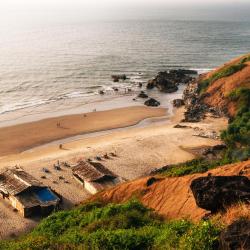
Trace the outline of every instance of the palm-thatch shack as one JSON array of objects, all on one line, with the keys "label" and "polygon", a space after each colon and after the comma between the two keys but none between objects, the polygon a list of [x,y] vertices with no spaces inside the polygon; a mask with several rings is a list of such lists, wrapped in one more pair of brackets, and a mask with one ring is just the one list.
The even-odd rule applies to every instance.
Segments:
[{"label": "palm-thatch shack", "polygon": [[91,162],[81,161],[79,164],[72,168],[73,175],[78,182],[88,191],[92,194],[94,194],[100,191],[113,186],[121,182],[121,178],[116,175],[100,163],[98,162]]},{"label": "palm-thatch shack", "polygon": [[7,169],[0,174],[0,197],[9,201],[14,208],[16,209],[25,217],[37,216],[46,215],[59,207],[60,199],[49,187],[45,186],[40,182],[21,168],[13,168],[11,169]]}]

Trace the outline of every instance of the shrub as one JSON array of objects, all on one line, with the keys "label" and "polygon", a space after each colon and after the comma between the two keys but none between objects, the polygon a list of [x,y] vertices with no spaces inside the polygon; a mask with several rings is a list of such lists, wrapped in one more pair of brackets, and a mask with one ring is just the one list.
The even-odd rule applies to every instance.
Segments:
[{"label": "shrub", "polygon": [[[58,212],[43,220],[37,228],[29,234],[19,239],[1,242],[0,248],[5,250],[26,249],[36,250],[45,249],[55,250],[62,249],[82,249],[80,250],[89,249],[103,250],[116,249],[186,249],[182,246],[192,246],[200,241],[204,243],[204,249],[211,249],[220,231],[212,223],[208,229],[206,224],[202,224],[196,225],[186,220],[164,221],[156,217],[152,211],[144,207],[140,202],[132,200],[124,204],[109,204],[105,206],[90,204],[65,212]],[[60,228],[58,232],[54,229]],[[52,226],[53,222],[57,225]]]},{"label": "shrub", "polygon": [[237,107],[237,113],[235,117],[229,123],[228,128],[221,133],[221,137],[225,142],[228,146],[228,156],[233,160],[247,160],[250,156],[250,89],[246,88],[237,88],[228,95],[228,98],[236,103]]}]

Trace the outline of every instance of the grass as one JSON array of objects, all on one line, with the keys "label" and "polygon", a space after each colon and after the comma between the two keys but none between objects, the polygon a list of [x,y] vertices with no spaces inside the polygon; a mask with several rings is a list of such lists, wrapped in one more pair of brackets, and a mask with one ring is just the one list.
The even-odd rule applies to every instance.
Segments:
[{"label": "grass", "polygon": [[220,224],[224,225],[225,227],[229,225],[230,225],[237,220],[243,219],[244,220],[250,220],[250,205],[245,203],[237,203],[227,208],[225,212],[220,212],[217,214],[213,216],[212,221],[220,221]]},{"label": "grass", "polygon": [[215,168],[226,164],[231,163],[231,161],[225,158],[224,159],[216,160],[208,160],[203,158],[200,158],[192,160],[182,163],[171,166],[162,172],[161,175],[168,177],[177,177],[198,173],[203,173]]},{"label": "grass", "polygon": [[221,230],[217,225],[209,221],[201,221],[198,225],[186,220],[164,221],[153,212],[145,207],[137,201],[130,201],[124,204],[109,204],[105,206],[99,203],[94,203],[85,205],[70,211],[57,212],[42,221],[31,233],[16,240],[0,241],[0,249],[8,250],[23,249],[52,249],[100,249],[104,250],[109,249],[134,249],[138,250],[143,249],[180,249],[205,250],[214,249],[218,242],[218,236]]},{"label": "grass", "polygon": [[209,86],[214,82],[222,78],[230,76],[243,69],[246,66],[245,62],[250,58],[245,59],[247,60],[243,60],[239,63],[234,65],[231,65],[216,72],[210,77],[209,78],[204,80],[199,83],[198,88],[198,92],[201,94],[205,92],[208,87]]}]

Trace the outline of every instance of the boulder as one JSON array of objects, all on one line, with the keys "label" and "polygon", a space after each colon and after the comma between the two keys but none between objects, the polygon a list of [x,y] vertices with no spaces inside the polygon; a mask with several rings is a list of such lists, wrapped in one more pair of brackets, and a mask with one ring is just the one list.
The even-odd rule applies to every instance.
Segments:
[{"label": "boulder", "polygon": [[208,176],[206,177],[201,177],[193,180],[190,187],[194,196],[196,203],[199,207],[210,211],[213,213],[223,210],[227,207],[233,204],[240,202],[250,202],[250,181],[247,177],[243,176]]},{"label": "boulder", "polygon": [[137,97],[140,98],[148,98],[148,95],[143,91],[141,91],[138,95]]},{"label": "boulder", "polygon": [[146,87],[148,88],[146,89],[153,89],[155,86],[155,81],[156,80],[152,79],[150,80],[149,80]]},{"label": "boulder", "polygon": [[220,249],[225,250],[234,250],[239,249],[246,250],[250,249],[250,220],[245,219],[241,219],[234,222],[225,229],[220,235]]},{"label": "boulder", "polygon": [[124,74],[120,74],[122,75],[112,75],[111,78],[112,78],[114,82],[119,82],[119,80],[126,80],[127,78],[128,77]]},{"label": "boulder", "polygon": [[156,107],[160,105],[160,102],[154,99],[155,98],[151,98],[144,102],[144,105],[149,106]]},{"label": "boulder", "polygon": [[190,128],[192,127],[185,125],[177,124],[173,127],[176,128]]},{"label": "boulder", "polygon": [[184,103],[183,99],[176,99],[174,100],[173,101],[173,106],[178,108],[179,107],[183,106],[184,104]]},{"label": "boulder", "polygon": [[166,93],[170,93],[174,92],[178,90],[178,84],[183,83],[185,84],[195,79],[188,75],[196,72],[194,71],[193,71],[178,69],[180,70],[173,70],[161,72],[159,72],[155,78],[148,81],[147,88],[150,89],[156,87],[161,91]]}]

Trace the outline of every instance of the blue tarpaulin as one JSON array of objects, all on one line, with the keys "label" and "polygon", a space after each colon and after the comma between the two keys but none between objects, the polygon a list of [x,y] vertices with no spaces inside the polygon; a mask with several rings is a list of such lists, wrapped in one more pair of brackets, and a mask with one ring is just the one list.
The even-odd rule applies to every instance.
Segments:
[{"label": "blue tarpaulin", "polygon": [[45,189],[41,189],[35,192],[37,196],[39,199],[40,200],[43,202],[53,201],[57,199],[57,197],[47,188],[43,188]]}]

